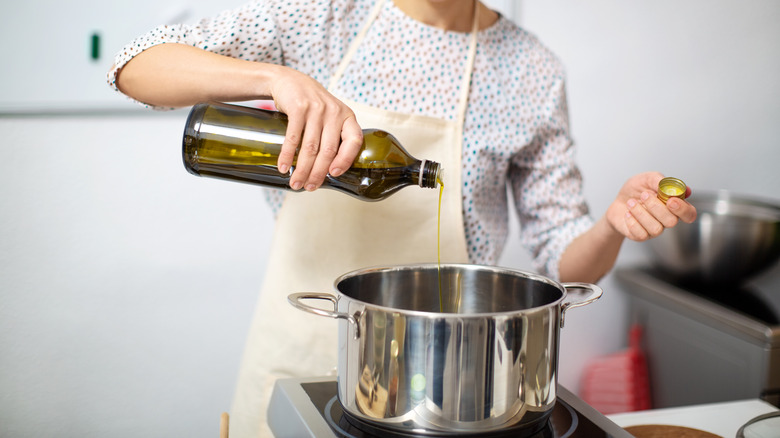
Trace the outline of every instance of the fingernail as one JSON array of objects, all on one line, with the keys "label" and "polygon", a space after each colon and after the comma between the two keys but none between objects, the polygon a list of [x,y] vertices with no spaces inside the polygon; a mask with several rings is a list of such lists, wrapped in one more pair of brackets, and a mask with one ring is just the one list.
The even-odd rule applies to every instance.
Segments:
[{"label": "fingernail", "polygon": [[291,184],[291,188],[294,190],[300,190],[303,185],[303,183],[299,181],[297,181]]},{"label": "fingernail", "polygon": [[643,192],[640,197],[640,198],[643,202],[647,200],[650,196],[648,192]]},{"label": "fingernail", "polygon": [[329,173],[334,176],[338,176],[342,174],[343,170],[339,168],[335,168]]},{"label": "fingernail", "polygon": [[628,207],[630,208],[634,208],[636,205],[637,204],[635,200],[633,199],[629,199],[627,202]]},{"label": "fingernail", "polygon": [[306,190],[309,191],[314,191],[316,189],[316,185],[312,184],[308,184],[306,187]]},{"label": "fingernail", "polygon": [[289,166],[285,164],[279,166],[279,172],[282,173],[287,173],[288,169],[289,171]]},{"label": "fingernail", "polygon": [[680,206],[680,201],[675,198],[672,198],[667,201],[667,207],[672,210],[677,210]]}]

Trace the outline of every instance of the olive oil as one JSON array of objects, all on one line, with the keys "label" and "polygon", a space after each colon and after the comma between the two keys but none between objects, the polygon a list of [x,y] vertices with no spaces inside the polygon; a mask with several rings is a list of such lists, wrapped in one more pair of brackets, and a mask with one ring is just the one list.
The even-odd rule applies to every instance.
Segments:
[{"label": "olive oil", "polygon": [[438,213],[437,222],[437,245],[438,267],[438,281],[439,303],[440,313],[444,313],[444,305],[442,289],[441,266],[441,211],[443,192],[444,188],[444,184],[440,176],[438,180],[439,184]]},{"label": "olive oil", "polygon": [[665,205],[670,197],[677,197],[681,199],[686,199],[687,186],[682,180],[672,177],[664,177],[659,183],[657,193],[658,197]]},{"label": "olive oil", "polygon": [[[195,175],[217,178],[290,190],[289,181],[296,164],[286,173],[279,173],[277,163],[287,126],[287,115],[278,112],[219,103],[205,103],[193,106],[186,124],[183,142],[183,159],[186,169]],[[439,163],[412,157],[390,133],[376,129],[363,129],[364,142],[351,168],[337,178],[327,175],[322,187],[337,190],[365,201],[377,201],[386,198],[406,186],[415,185],[426,188],[436,188],[441,169]]]}]

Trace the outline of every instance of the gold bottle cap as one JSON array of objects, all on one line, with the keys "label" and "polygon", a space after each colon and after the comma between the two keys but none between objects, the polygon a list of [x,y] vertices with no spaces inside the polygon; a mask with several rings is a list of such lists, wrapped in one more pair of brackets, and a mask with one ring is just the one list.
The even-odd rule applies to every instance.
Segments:
[{"label": "gold bottle cap", "polygon": [[687,188],[686,184],[680,179],[672,177],[666,177],[659,182],[658,189],[658,198],[665,204],[670,197],[676,197],[685,200]]}]

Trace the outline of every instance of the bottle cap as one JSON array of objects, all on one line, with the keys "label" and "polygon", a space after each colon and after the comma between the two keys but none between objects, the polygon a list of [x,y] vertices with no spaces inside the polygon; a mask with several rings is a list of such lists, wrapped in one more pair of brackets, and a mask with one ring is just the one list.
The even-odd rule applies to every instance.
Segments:
[{"label": "bottle cap", "polygon": [[659,199],[665,204],[670,197],[676,197],[685,200],[687,188],[686,184],[680,179],[672,177],[666,177],[659,182],[657,194]]},{"label": "bottle cap", "polygon": [[438,162],[425,160],[421,160],[420,171],[418,183],[419,186],[425,188],[434,188],[441,184],[441,174],[442,170],[441,166]]}]

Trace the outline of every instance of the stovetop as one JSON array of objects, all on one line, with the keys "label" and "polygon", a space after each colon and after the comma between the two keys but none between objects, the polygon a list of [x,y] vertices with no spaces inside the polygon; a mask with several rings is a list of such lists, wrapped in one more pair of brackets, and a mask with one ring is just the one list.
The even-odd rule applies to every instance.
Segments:
[{"label": "stovetop", "polygon": [[[269,424],[276,438],[370,438],[378,436],[386,436],[384,432],[359,424],[344,414],[337,397],[337,383],[333,376],[296,379],[283,379],[276,382],[273,392],[268,414]],[[552,413],[546,423],[530,431],[523,431],[524,438],[543,438],[586,437],[590,438],[609,437],[632,437],[628,433],[563,387],[558,385],[558,398]],[[506,433],[497,432],[489,434],[482,434],[481,437],[494,437],[507,436]],[[407,434],[395,436],[408,437],[415,436]],[[518,437],[517,432],[513,431],[513,437]],[[431,436],[426,434],[416,436]]]},{"label": "stovetop", "polygon": [[616,278],[626,286],[625,291],[633,296],[664,306],[673,306],[676,312],[683,312],[687,316],[705,321],[710,325],[715,324],[735,333],[752,338],[757,342],[766,344],[768,349],[780,349],[780,269],[772,270],[762,277],[738,286],[682,284],[675,283],[663,274],[654,269],[643,267],[636,268],[623,268],[616,270]]},{"label": "stovetop", "polygon": [[777,269],[771,269],[756,277],[738,284],[703,284],[678,282],[664,273],[652,268],[644,268],[625,270],[653,277],[670,288],[682,293],[698,296],[731,311],[747,316],[768,327],[775,327],[780,326],[780,264]]}]

